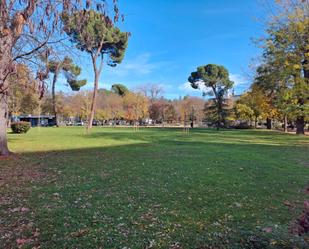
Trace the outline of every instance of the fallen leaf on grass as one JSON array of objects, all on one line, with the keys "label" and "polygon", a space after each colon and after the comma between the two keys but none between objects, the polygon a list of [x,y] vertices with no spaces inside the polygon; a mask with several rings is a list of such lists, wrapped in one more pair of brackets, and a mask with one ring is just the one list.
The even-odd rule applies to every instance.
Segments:
[{"label": "fallen leaf on grass", "polygon": [[18,207],[16,208],[10,209],[11,212],[28,212],[29,210],[29,208],[23,207]]},{"label": "fallen leaf on grass", "polygon": [[40,234],[39,229],[36,229],[34,233],[33,232],[33,237],[39,237]]},{"label": "fallen leaf on grass", "polygon": [[295,205],[290,202],[287,200],[283,202],[284,205],[290,208],[295,208]]},{"label": "fallen leaf on grass", "polygon": [[242,207],[242,204],[237,202],[234,202],[235,207],[240,208]]},{"label": "fallen leaf on grass", "polygon": [[182,249],[182,247],[181,247],[179,242],[175,242],[177,243],[172,244],[170,248],[171,249]]},{"label": "fallen leaf on grass", "polygon": [[271,233],[273,229],[271,228],[273,227],[266,227],[261,230],[264,232]]},{"label": "fallen leaf on grass", "polygon": [[23,212],[28,212],[29,210],[29,208],[23,207],[22,207],[20,211]]},{"label": "fallen leaf on grass", "polygon": [[23,245],[29,243],[33,241],[32,239],[16,239],[16,243],[19,245]]},{"label": "fallen leaf on grass", "polygon": [[73,237],[80,237],[84,236],[88,233],[88,229],[81,229],[75,232],[72,232],[70,235]]},{"label": "fallen leaf on grass", "polygon": [[60,198],[60,194],[58,193],[53,193],[53,197],[56,198]]}]

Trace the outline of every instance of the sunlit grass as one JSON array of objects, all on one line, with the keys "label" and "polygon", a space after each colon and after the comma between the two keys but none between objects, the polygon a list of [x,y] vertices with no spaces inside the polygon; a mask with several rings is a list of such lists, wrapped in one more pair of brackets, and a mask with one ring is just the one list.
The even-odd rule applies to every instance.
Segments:
[{"label": "sunlit grass", "polygon": [[[42,248],[144,248],[151,243],[155,243],[155,248],[168,248],[174,243],[178,242],[185,248],[197,248],[204,245],[214,234],[237,233],[241,231],[261,231],[263,227],[287,230],[291,220],[297,213],[302,201],[305,197],[303,191],[309,179],[308,155],[309,149],[309,138],[266,131],[244,130],[233,130],[219,131],[198,129],[185,133],[180,129],[166,129],[142,128],[135,133],[132,128],[95,128],[87,135],[82,127],[69,128],[49,128],[33,129],[26,135],[9,135],[10,147],[19,157],[12,160],[0,162],[1,168],[11,167],[33,168],[45,174],[44,180],[27,183],[28,196],[23,204],[33,211],[31,219],[35,227],[40,229],[39,241]],[[291,212],[285,204],[286,200],[297,207]],[[1,212],[6,215],[11,204],[3,206]],[[17,194],[20,190],[14,188],[11,194]]]}]

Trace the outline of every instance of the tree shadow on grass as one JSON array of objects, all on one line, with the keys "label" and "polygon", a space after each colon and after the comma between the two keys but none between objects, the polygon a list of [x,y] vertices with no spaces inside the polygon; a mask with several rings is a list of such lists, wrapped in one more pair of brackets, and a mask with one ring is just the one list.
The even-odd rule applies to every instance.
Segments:
[{"label": "tree shadow on grass", "polygon": [[[306,149],[299,146],[283,144],[277,146],[266,144],[254,144],[250,142],[250,137],[245,139],[246,143],[236,142],[229,144],[221,138],[206,137],[207,141],[200,138],[200,133],[205,131],[196,130],[189,138],[188,134],[163,132],[158,135],[151,132],[130,133],[122,131],[112,132],[94,132],[83,138],[90,139],[111,139],[123,141],[134,140],[141,141],[134,144],[125,144],[116,146],[23,153],[7,164],[0,162],[0,171],[14,169],[18,169],[3,186],[4,202],[0,209],[5,225],[0,230],[0,243],[8,247],[14,247],[18,238],[30,239],[26,243],[47,248],[81,247],[104,248],[122,248],[126,246],[133,248],[146,248],[153,239],[162,248],[168,248],[177,241],[185,248],[198,248],[204,246],[213,233],[225,234],[234,229],[236,235],[243,230],[255,229],[257,225],[274,227],[278,226],[286,231],[292,215],[283,203],[287,200],[297,208],[304,196],[299,190],[305,186],[309,172],[298,159],[306,160]],[[18,184],[26,171],[33,169],[41,177],[29,177],[22,184]],[[224,133],[224,139],[236,139],[228,136]],[[5,177],[2,172],[0,184]]]}]

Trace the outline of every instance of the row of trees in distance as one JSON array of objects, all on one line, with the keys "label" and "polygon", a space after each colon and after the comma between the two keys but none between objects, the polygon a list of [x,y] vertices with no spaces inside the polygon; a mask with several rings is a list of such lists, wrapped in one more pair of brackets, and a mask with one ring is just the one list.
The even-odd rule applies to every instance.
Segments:
[{"label": "row of trees in distance", "polygon": [[[188,96],[174,100],[169,100],[162,97],[162,88],[156,85],[142,86],[136,91],[129,91],[123,84],[114,84],[110,90],[103,89],[99,89],[98,92],[94,116],[94,123],[109,123],[109,121],[118,122],[121,120],[131,124],[145,121],[145,119],[151,119],[153,124],[176,124],[187,125],[190,120],[200,124],[205,118],[205,100],[201,98]],[[58,92],[56,96],[56,104],[54,107],[54,100],[52,92],[47,92],[41,100],[33,91],[22,92],[20,89],[15,89],[14,98],[11,98],[9,107],[11,116],[26,115],[30,114],[35,115],[54,115],[54,110],[56,109],[58,124],[64,124],[71,121],[80,122],[88,122],[88,118],[91,112],[92,95],[92,91],[86,90],[81,90],[75,93],[65,92]],[[17,95],[24,95],[19,99]]]}]

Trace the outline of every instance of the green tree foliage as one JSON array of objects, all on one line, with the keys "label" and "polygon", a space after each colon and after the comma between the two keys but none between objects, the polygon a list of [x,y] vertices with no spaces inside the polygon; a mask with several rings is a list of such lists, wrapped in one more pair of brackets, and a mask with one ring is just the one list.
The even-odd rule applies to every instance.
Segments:
[{"label": "green tree foliage", "polygon": [[215,109],[216,116],[214,116],[217,128],[218,130],[221,124],[225,124],[225,118],[227,113],[224,107],[225,103],[224,104],[226,93],[227,95],[228,90],[232,88],[233,82],[229,79],[229,75],[228,70],[224,67],[219,65],[211,64],[207,64],[209,65],[197,67],[197,71],[191,73],[190,77],[188,79],[194,89],[200,89],[202,86],[208,89],[210,88],[211,90],[202,94],[207,95],[214,96],[213,102],[212,100],[213,105],[209,106],[209,109]]},{"label": "green tree foliage", "polygon": [[[250,121],[254,120],[255,127],[257,127],[257,121],[260,119],[264,119],[269,120],[278,116],[277,110],[273,104],[271,98],[267,96],[261,88],[254,84],[253,84],[248,92],[245,93],[237,100],[235,108],[236,116],[238,118],[241,120]],[[267,127],[270,128],[272,127]]]},{"label": "green tree foliage", "polygon": [[124,96],[125,94],[129,92],[128,88],[122,84],[113,84],[111,88],[111,91],[120,96]]},{"label": "green tree foliage", "polygon": [[92,127],[95,110],[98,87],[99,79],[103,67],[105,56],[108,65],[115,66],[121,62],[124,56],[128,41],[129,33],[121,32],[119,28],[117,28],[109,17],[99,12],[91,10],[84,10],[82,11],[78,11],[71,13],[63,12],[62,16],[62,20],[64,24],[64,30],[70,38],[71,42],[74,43],[79,50],[87,52],[91,56],[94,73],[94,88],[90,113],[88,123],[88,129]]},{"label": "green tree foliage", "polygon": [[247,105],[245,104],[237,103],[235,106],[236,118],[242,120],[250,122],[252,121],[254,115],[254,111]]},{"label": "green tree foliage", "polygon": [[26,114],[33,114],[36,109],[38,108],[39,104],[39,100],[38,95],[32,92],[29,92],[23,96],[21,100],[21,105],[20,112]]},{"label": "green tree foliage", "polygon": [[309,1],[283,1],[280,6],[282,11],[269,23],[267,31],[268,35],[264,45],[264,63],[258,68],[255,83],[265,90],[274,101],[281,112],[294,118],[297,129],[296,134],[304,134],[304,130],[306,118],[309,114],[309,32]]},{"label": "green tree foliage", "polygon": [[85,80],[77,80],[77,78],[80,74],[82,69],[78,66],[74,64],[72,59],[68,57],[66,57],[62,60],[52,60],[48,61],[47,66],[48,70],[53,74],[52,87],[52,99],[53,113],[55,117],[57,127],[58,125],[58,118],[56,94],[55,90],[57,81],[58,78],[60,73],[63,72],[65,76],[68,83],[73,91],[79,91],[81,87],[85,85],[88,82]]}]

